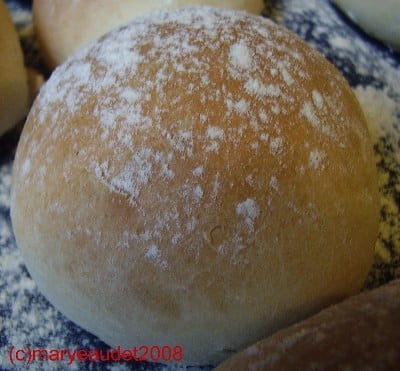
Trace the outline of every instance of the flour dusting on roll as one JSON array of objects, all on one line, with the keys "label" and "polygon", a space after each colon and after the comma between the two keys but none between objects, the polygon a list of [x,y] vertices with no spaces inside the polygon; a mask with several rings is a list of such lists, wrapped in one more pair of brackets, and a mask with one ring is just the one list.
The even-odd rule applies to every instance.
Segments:
[{"label": "flour dusting on roll", "polygon": [[111,0],[72,0],[68,1],[58,0],[34,0],[33,5],[35,27],[40,49],[49,67],[53,68],[63,62],[67,57],[92,40],[115,28],[124,24],[139,16],[161,9],[200,5],[218,6],[228,8],[247,11],[259,15],[264,7],[264,0]]},{"label": "flour dusting on roll", "polygon": [[232,353],[279,329],[359,290],[371,265],[379,215],[375,164],[363,114],[348,84],[328,61],[293,34],[268,20],[241,12],[207,6],[158,12],[138,19],[90,44],[57,68],[38,96],[28,118],[17,151],[13,176],[11,214],[16,238],[28,268],[41,290],[65,315],[112,346],[131,347],[138,344],[177,344],[184,348],[184,364],[216,364]]}]

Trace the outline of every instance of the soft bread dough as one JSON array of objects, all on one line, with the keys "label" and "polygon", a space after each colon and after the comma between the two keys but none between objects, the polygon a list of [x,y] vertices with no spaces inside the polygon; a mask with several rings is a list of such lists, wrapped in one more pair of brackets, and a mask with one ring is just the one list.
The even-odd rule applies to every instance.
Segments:
[{"label": "soft bread dough", "polygon": [[0,137],[9,130],[21,120],[27,112],[28,100],[28,88],[26,72],[24,66],[23,55],[17,33],[7,8],[3,0],[0,0],[0,50],[1,54],[0,61]]},{"label": "soft bread dough", "polygon": [[379,40],[400,50],[400,0],[333,0],[351,19],[368,33]]},{"label": "soft bread dough", "polygon": [[360,294],[328,308],[316,315],[279,332],[266,339],[259,342],[234,356],[215,369],[215,371],[248,370],[258,371],[304,370],[397,370],[400,363],[400,323],[399,319],[400,307],[400,280],[396,280],[377,289]]},{"label": "soft bread dough", "polygon": [[183,345],[185,364],[211,364],[273,332],[359,290],[371,264],[378,227],[379,211],[376,171],[364,115],[350,87],[330,63],[292,33],[259,16],[215,8],[203,7],[159,12],[139,19],[121,29],[112,32],[80,51],[56,69],[39,94],[30,113],[16,153],[11,201],[11,213],[16,239],[30,273],[44,294],[68,317],[112,346],[131,347],[138,344]]},{"label": "soft bread dough", "polygon": [[198,5],[210,5],[248,11],[256,14],[260,14],[264,6],[263,0],[112,0],[73,0],[69,1],[57,0],[34,0],[33,9],[36,30],[40,48],[49,67],[53,68],[64,61],[69,55],[90,41],[102,35],[113,28],[122,25],[137,16],[159,9]]}]

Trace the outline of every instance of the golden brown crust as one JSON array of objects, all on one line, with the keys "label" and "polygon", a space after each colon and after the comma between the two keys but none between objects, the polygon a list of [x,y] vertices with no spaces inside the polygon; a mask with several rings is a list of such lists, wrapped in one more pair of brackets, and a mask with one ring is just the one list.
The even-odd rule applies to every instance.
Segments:
[{"label": "golden brown crust", "polygon": [[112,345],[167,343],[184,345],[186,363],[214,363],[260,338],[360,289],[371,263],[378,222],[378,195],[372,150],[362,112],[348,84],[326,60],[292,34],[260,17],[205,7],[163,13],[138,19],[127,27],[102,38],[57,69],[41,91],[30,114],[17,151],[13,178],[12,217],[16,237],[29,269],[42,291],[68,316]]},{"label": "golden brown crust", "polygon": [[9,130],[21,120],[27,112],[28,100],[28,92],[27,79],[22,52],[18,36],[13,23],[6,6],[2,0],[0,0],[0,49],[1,53],[0,64],[0,137]]},{"label": "golden brown crust", "polygon": [[238,354],[232,357],[217,367],[215,371],[234,370],[287,370],[291,369],[312,370],[395,370],[400,363],[400,323],[399,319],[400,307],[400,279],[372,291],[360,294],[328,308],[316,315],[279,332],[255,344]]}]

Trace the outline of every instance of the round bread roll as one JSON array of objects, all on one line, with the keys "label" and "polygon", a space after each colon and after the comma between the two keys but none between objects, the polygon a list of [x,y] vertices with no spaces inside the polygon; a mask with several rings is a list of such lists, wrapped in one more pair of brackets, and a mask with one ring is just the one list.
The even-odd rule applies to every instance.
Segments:
[{"label": "round bread roll", "polygon": [[270,337],[255,344],[221,364],[215,371],[246,370],[321,370],[367,370],[382,371],[398,369],[400,362],[400,323],[399,319],[400,307],[400,280],[396,280],[377,289],[357,295],[338,304],[325,309],[318,314],[286,329],[280,331]]},{"label": "round bread roll", "polygon": [[0,65],[0,137],[9,130],[21,120],[27,112],[28,100],[28,88],[27,77],[24,65],[23,55],[17,33],[7,8],[3,0],[0,0],[0,48],[1,52]]},{"label": "round bread roll", "polygon": [[333,66],[295,35],[259,16],[221,8],[195,7],[153,13],[110,33],[85,48],[57,68],[39,94],[30,113],[19,144],[14,167],[11,212],[15,234],[27,266],[42,292],[68,317],[112,346],[130,347],[139,344],[163,344],[183,346],[185,364],[214,364],[240,348],[359,290],[371,265],[379,218],[377,180],[371,145],[362,111],[349,86]]},{"label": "round bread roll", "polygon": [[372,0],[333,0],[344,12],[350,18],[366,32],[379,40],[400,50],[400,0],[384,0],[380,1]]},{"label": "round bread roll", "polygon": [[79,48],[115,27],[122,25],[136,17],[159,9],[198,5],[207,5],[218,6],[240,10],[245,10],[259,15],[264,7],[264,0],[112,0],[74,0],[70,1],[56,0],[34,0],[33,9],[36,31],[41,51],[48,66],[51,69],[62,63],[66,58]]}]

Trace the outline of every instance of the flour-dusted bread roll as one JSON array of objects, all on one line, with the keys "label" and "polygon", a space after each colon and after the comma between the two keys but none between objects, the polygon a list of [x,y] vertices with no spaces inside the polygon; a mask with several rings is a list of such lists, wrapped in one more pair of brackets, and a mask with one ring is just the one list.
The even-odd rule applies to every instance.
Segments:
[{"label": "flour-dusted bread roll", "polygon": [[128,22],[137,16],[163,8],[172,8],[197,5],[210,5],[248,11],[259,15],[262,11],[264,4],[263,0],[112,0],[73,0],[69,1],[61,0],[34,0],[33,11],[37,35],[40,48],[49,68],[53,68],[64,61],[69,55],[90,41],[102,35],[113,28]]},{"label": "flour-dusted bread roll", "polygon": [[151,14],[101,38],[74,56],[56,70],[41,91],[31,110],[18,147],[14,168],[11,212],[16,238],[28,268],[43,293],[72,320],[113,346],[131,347],[138,344],[164,344],[184,346],[184,364],[213,364],[272,332],[360,290],[372,260],[379,216],[377,184],[372,150],[362,111],[349,86],[333,66],[293,34],[261,17],[219,8],[198,7]]},{"label": "flour-dusted bread roll", "polygon": [[7,8],[3,0],[0,0],[0,93],[0,137],[9,130],[21,120],[27,112],[28,100],[28,88],[27,77],[24,65],[23,55],[17,33]]},{"label": "flour-dusted bread roll", "polygon": [[333,0],[347,15],[367,33],[383,42],[392,46],[400,50],[400,0],[384,0],[380,1],[372,0]]},{"label": "flour-dusted bread roll", "polygon": [[397,370],[400,363],[400,279],[372,291],[362,293],[330,307],[307,319],[277,333],[253,345],[221,364],[215,371],[244,370],[260,371],[265,370],[276,371],[287,370],[372,370],[376,371]]}]

